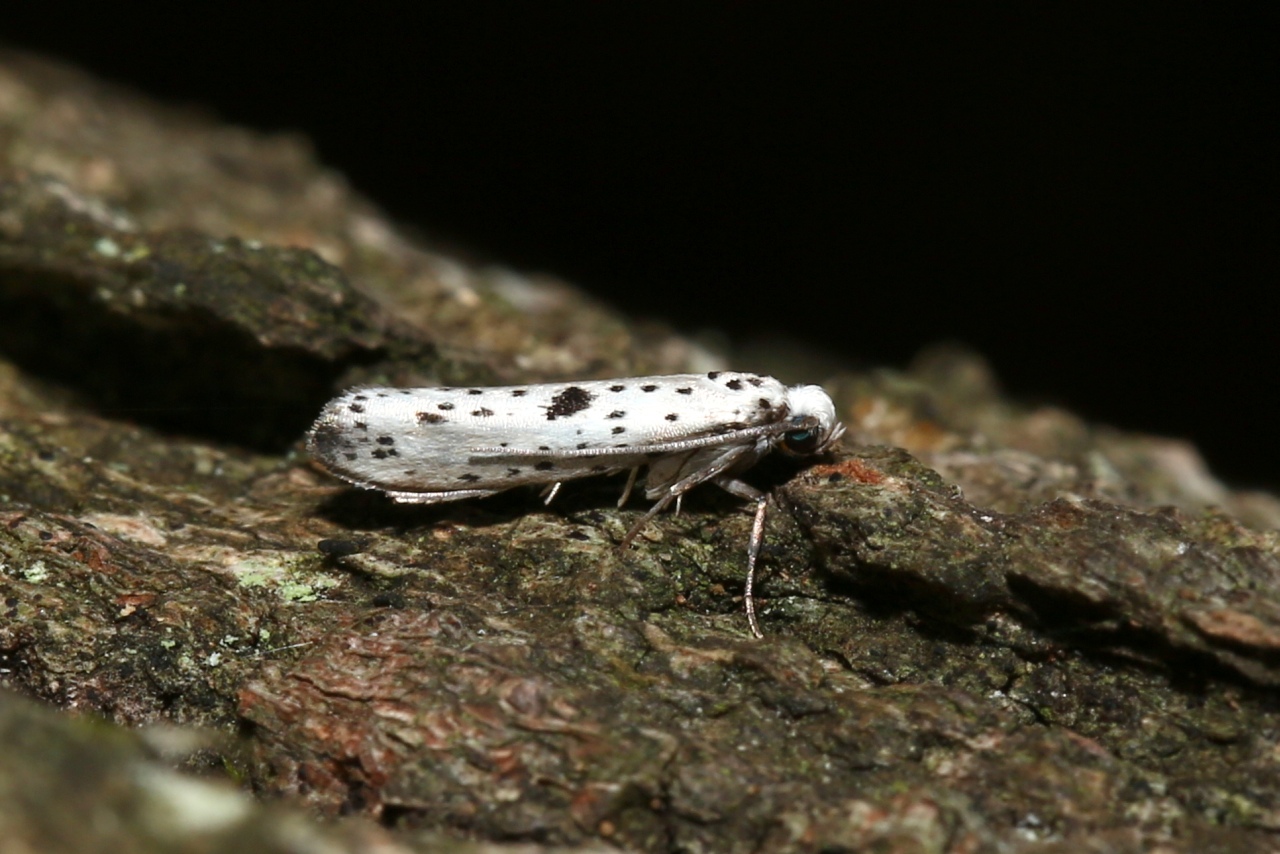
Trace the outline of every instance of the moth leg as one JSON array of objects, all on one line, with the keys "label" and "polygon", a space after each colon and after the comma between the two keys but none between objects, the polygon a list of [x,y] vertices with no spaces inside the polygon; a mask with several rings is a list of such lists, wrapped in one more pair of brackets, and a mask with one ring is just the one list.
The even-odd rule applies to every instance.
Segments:
[{"label": "moth leg", "polygon": [[625,550],[638,534],[650,521],[670,504],[677,497],[674,493],[669,491],[660,498],[626,533],[619,544],[619,551]]},{"label": "moth leg", "polygon": [[749,448],[734,448],[712,466],[696,471],[666,488],[657,502],[627,532],[618,548],[626,548],[646,524],[675,501],[677,510],[685,493],[699,484],[719,476],[741,456],[748,452]]},{"label": "moth leg", "polygon": [[[751,446],[742,446],[725,452],[711,464],[688,475],[667,487],[655,504],[636,522],[623,538],[619,546],[619,550],[624,550],[645,525],[675,500],[678,505],[684,494],[707,480],[718,480],[745,455],[752,452]],[[744,482],[741,486],[750,489]]]},{"label": "moth leg", "polygon": [[744,597],[750,628],[757,638],[763,638],[755,615],[753,593],[754,570],[763,536],[766,507],[766,495],[745,483],[732,477],[728,474],[746,456],[755,452],[754,446],[740,446],[727,451],[710,464],[671,484],[645,515],[632,526],[619,545],[619,550],[625,550],[630,543],[651,520],[674,501],[677,505],[677,513],[684,493],[709,480],[715,483],[734,496],[755,501],[757,505],[756,517],[748,553],[748,574]]},{"label": "moth leg", "polygon": [[747,573],[744,591],[744,602],[750,628],[755,638],[763,638],[756,616],[753,593],[755,569],[760,549],[762,545],[767,507],[767,496],[744,482],[725,477],[714,480],[716,484],[734,496],[755,501],[756,509],[749,543]]},{"label": "moth leg", "polygon": [[639,466],[631,468],[623,493],[616,506],[620,509],[625,505],[630,496],[637,479]]},{"label": "moth leg", "polygon": [[554,499],[556,497],[562,486],[562,482],[557,481],[543,490],[542,495],[545,496],[544,505],[549,505]]}]

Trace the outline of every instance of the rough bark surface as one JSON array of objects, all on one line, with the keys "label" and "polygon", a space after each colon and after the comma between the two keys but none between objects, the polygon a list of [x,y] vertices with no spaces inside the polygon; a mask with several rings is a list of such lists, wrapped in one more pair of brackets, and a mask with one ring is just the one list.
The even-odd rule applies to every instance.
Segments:
[{"label": "rough bark surface", "polygon": [[[0,834],[32,850],[291,850],[322,842],[336,850],[838,851],[1260,851],[1280,844],[1280,501],[1223,488],[1185,443],[1094,427],[1063,411],[1007,402],[978,357],[953,349],[930,350],[906,371],[845,372],[829,381],[850,437],[833,457],[801,471],[775,461],[753,475],[776,496],[758,587],[765,640],[749,637],[740,599],[749,514],[727,495],[695,494],[680,515],[661,516],[626,554],[615,547],[640,510],[613,507],[620,481],[577,482],[546,508],[529,492],[434,508],[404,507],[339,485],[307,463],[297,441],[326,398],[352,382],[471,384],[632,375],[723,367],[717,357],[670,333],[620,318],[562,283],[469,264],[416,245],[314,160],[302,139],[260,136],[150,102],[29,56],[0,52],[0,676],[13,693],[0,694]],[[733,365],[785,374],[786,365]]]}]

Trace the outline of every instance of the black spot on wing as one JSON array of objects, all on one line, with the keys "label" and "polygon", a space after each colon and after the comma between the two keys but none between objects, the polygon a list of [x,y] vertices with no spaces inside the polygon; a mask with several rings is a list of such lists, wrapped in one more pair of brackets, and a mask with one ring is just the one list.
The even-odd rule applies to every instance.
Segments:
[{"label": "black spot on wing", "polygon": [[758,405],[759,409],[764,410],[768,410],[772,408],[772,404],[768,399],[764,398],[759,398]]},{"label": "black spot on wing", "polygon": [[731,390],[738,391],[742,389],[742,384],[741,380],[737,379],[733,379],[726,382],[725,386]]},{"label": "black spot on wing", "polygon": [[367,401],[368,397],[362,394],[358,394],[353,397],[354,400],[359,401]]},{"label": "black spot on wing", "polygon": [[470,413],[474,417],[489,417],[494,415],[493,411],[487,408],[481,408]]},{"label": "black spot on wing", "polygon": [[577,413],[588,409],[594,396],[581,387],[569,386],[557,393],[552,399],[550,404],[544,408],[547,410],[547,420],[551,421],[561,418],[569,417]]},{"label": "black spot on wing", "polygon": [[535,464],[534,468],[539,471],[548,471],[555,468],[555,463],[551,461],[542,461]]},{"label": "black spot on wing", "polygon": [[512,467],[514,468],[508,468],[507,473],[507,477],[514,477],[519,475],[522,473],[522,469]]},{"label": "black spot on wing", "polygon": [[625,432],[626,428],[623,426],[615,426],[611,431],[613,435],[618,435]]},{"label": "black spot on wing", "polygon": [[647,393],[656,391],[659,386],[652,384],[648,384],[641,387],[642,391]]},{"label": "black spot on wing", "polygon": [[485,391],[482,389],[471,388],[473,389],[468,389],[467,394],[470,395],[482,395]]},{"label": "black spot on wing", "polygon": [[511,391],[511,397],[521,397],[527,394],[527,389],[516,389]]},{"label": "black spot on wing", "polygon": [[417,420],[422,423],[433,424],[441,423],[447,421],[444,417],[436,413],[424,412],[417,412],[416,415]]},{"label": "black spot on wing", "polygon": [[678,413],[670,413],[665,416],[665,420],[673,422],[678,421],[679,417]]},{"label": "black spot on wing", "polygon": [[308,445],[315,454],[322,458],[332,458],[336,456],[341,448],[352,446],[342,429],[332,424],[323,421],[313,429],[308,438]]},{"label": "black spot on wing", "polygon": [[456,480],[473,483],[481,479],[479,476],[473,473],[465,473],[458,476]]},{"label": "black spot on wing", "polygon": [[395,444],[395,440],[394,437],[388,436],[379,436],[376,440],[379,445],[390,446]]},{"label": "black spot on wing", "polygon": [[373,458],[381,460],[391,457],[399,456],[398,452],[393,448],[391,449],[377,448],[370,454]]},{"label": "black spot on wing", "polygon": [[353,422],[353,428],[359,430],[363,431],[367,431],[368,427],[367,423],[362,421]]},{"label": "black spot on wing", "polygon": [[756,388],[760,388],[764,383],[763,379],[757,376],[753,376],[748,379],[748,383]]},{"label": "black spot on wing", "polygon": [[708,379],[714,380],[723,372],[717,371],[712,371],[707,374]]},{"label": "black spot on wing", "polygon": [[606,417],[609,419],[617,419],[624,418],[628,414],[624,411],[618,410],[614,410]]},{"label": "black spot on wing", "polygon": [[348,408],[351,412],[359,414],[364,412],[365,410],[363,405],[355,403],[351,403]]},{"label": "black spot on wing", "polygon": [[589,444],[585,442],[581,442],[576,445],[576,449],[581,450],[587,449],[589,446]]},{"label": "black spot on wing", "polygon": [[612,392],[620,392],[625,390],[627,386],[621,384],[610,385],[609,390]]},{"label": "black spot on wing", "polygon": [[442,411],[449,411],[454,409],[454,404],[449,402],[442,402],[437,405],[437,408]]},{"label": "black spot on wing", "polygon": [[690,387],[681,387],[676,389],[678,394],[687,395],[691,395],[694,390]]}]

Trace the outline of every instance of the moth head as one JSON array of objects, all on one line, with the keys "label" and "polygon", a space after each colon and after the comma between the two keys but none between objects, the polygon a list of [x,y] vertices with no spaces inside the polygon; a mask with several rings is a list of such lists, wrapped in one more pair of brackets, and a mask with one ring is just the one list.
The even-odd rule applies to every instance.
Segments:
[{"label": "moth head", "polygon": [[838,421],[834,404],[831,399],[821,387],[813,385],[791,387],[788,391],[788,401],[792,414],[786,419],[790,428],[779,437],[778,446],[784,453],[793,456],[806,456],[821,453],[831,446],[843,435],[846,428]]}]

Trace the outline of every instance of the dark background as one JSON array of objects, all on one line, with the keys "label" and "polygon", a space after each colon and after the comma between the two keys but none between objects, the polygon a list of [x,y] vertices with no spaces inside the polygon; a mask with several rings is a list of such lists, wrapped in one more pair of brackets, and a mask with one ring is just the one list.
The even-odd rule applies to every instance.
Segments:
[{"label": "dark background", "polygon": [[988,356],[1008,390],[1026,399],[1055,401],[1102,422],[1195,440],[1217,472],[1236,484],[1280,488],[1280,455],[1275,404],[1280,126],[1276,3],[929,4],[532,3],[419,3],[399,13],[378,4],[349,5],[339,14],[312,6],[172,4],[169,13],[104,3],[58,14],[57,4],[18,4],[0,19],[0,41],[53,54],[161,98],[210,106],[231,122],[310,135],[326,161],[406,224],[517,267],[559,273],[631,313],[664,317],[688,332],[714,327],[739,342],[775,337],[795,339],[855,363],[901,365],[930,341],[960,339]]}]

